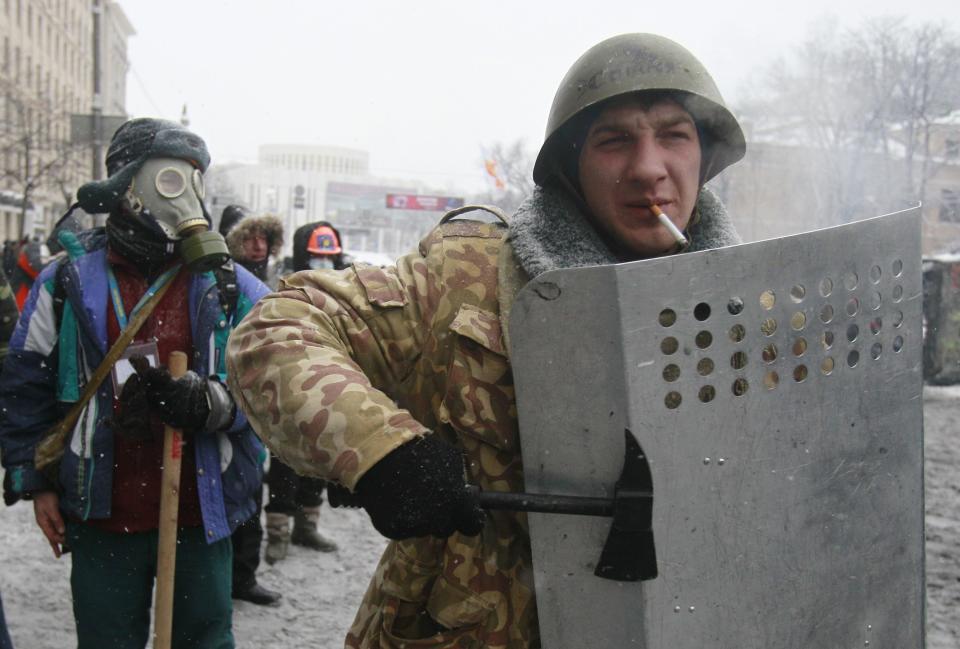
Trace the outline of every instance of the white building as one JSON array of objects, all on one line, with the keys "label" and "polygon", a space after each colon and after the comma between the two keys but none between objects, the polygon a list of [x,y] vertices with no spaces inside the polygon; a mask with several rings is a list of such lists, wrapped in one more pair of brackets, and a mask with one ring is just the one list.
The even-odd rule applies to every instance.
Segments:
[{"label": "white building", "polygon": [[369,169],[369,155],[366,151],[330,146],[287,144],[266,144],[259,148],[257,164],[236,164],[214,165],[207,173],[207,204],[216,224],[225,205],[239,204],[258,214],[269,213],[282,217],[285,229],[284,255],[291,255],[292,233],[300,226],[313,221],[329,220],[342,231],[345,249],[352,252],[378,254],[396,257],[409,249],[411,241],[415,241],[435,225],[439,216],[436,212],[388,209],[385,198],[388,193],[417,195],[428,191],[421,183],[378,178],[371,175]]}]

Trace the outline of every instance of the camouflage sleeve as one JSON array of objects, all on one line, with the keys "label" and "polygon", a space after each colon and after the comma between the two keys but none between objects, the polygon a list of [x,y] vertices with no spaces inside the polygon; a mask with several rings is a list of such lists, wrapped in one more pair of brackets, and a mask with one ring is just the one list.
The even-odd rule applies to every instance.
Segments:
[{"label": "camouflage sleeve", "polygon": [[395,267],[383,269],[364,265],[337,271],[304,271],[281,280],[280,290],[261,299],[233,332],[228,343],[228,382],[255,431],[280,458],[301,474],[335,480],[353,489],[358,479],[374,464],[395,448],[428,431],[388,396],[405,377],[409,376],[420,353],[430,319],[429,275],[426,260],[416,253],[400,259]]}]

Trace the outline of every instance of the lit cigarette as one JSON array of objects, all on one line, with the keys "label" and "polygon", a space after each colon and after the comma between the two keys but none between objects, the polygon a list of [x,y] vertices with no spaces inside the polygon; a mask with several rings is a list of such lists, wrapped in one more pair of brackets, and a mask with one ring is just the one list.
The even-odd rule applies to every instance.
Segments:
[{"label": "lit cigarette", "polygon": [[682,245],[686,245],[688,242],[683,233],[679,230],[665,213],[656,205],[652,204],[650,207],[651,211],[655,214],[662,225],[667,228],[678,244]]}]

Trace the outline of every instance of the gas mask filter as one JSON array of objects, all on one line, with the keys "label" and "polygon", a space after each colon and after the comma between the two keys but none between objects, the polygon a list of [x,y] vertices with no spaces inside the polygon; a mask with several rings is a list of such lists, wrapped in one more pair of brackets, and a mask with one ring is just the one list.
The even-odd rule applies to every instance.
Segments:
[{"label": "gas mask filter", "polygon": [[189,269],[196,273],[206,272],[222,265],[230,258],[226,244],[220,233],[209,230],[209,224],[204,215],[202,204],[205,192],[202,172],[184,159],[159,157],[146,160],[135,175],[127,192],[126,201],[134,213],[149,226],[160,231],[169,240],[179,242],[180,254]]}]

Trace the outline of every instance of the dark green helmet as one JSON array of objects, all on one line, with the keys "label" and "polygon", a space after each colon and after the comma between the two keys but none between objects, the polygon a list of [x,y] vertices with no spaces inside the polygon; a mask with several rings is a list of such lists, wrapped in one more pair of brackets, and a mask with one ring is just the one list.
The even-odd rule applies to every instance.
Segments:
[{"label": "dark green helmet", "polygon": [[559,161],[565,141],[561,133],[562,127],[583,111],[613,97],[641,91],[651,91],[677,93],[680,102],[693,118],[700,132],[705,135],[701,178],[704,183],[744,156],[746,147],[743,133],[736,119],[726,106],[713,80],[702,64],[686,49],[672,40],[653,34],[638,33],[615,36],[592,47],[575,62],[562,81],[552,104],[544,141],[536,161],[533,175],[536,183],[542,185],[550,176],[561,172]]}]

